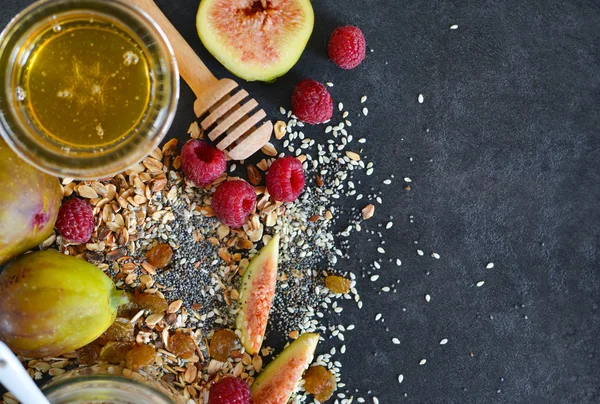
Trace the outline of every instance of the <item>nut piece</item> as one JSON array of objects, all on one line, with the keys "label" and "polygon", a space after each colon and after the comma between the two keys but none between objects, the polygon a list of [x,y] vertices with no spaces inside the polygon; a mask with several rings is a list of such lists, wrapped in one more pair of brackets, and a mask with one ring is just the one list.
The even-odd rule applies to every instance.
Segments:
[{"label": "nut piece", "polygon": [[375,207],[373,204],[369,204],[362,209],[362,216],[364,220],[366,220],[372,217],[374,213]]},{"label": "nut piece", "polygon": [[249,181],[252,185],[259,185],[262,180],[262,176],[258,170],[254,165],[251,164],[247,166],[247,173]]},{"label": "nut piece", "polygon": [[348,157],[352,160],[356,161],[360,161],[360,155],[357,154],[357,153],[349,151],[346,151],[345,153],[347,157]]},{"label": "nut piece", "polygon": [[264,154],[268,156],[273,157],[277,156],[277,151],[271,142],[267,143],[261,148],[261,150]]},{"label": "nut piece", "polygon": [[286,123],[282,121],[277,121],[274,126],[274,133],[277,140],[278,140],[282,139],[285,135],[286,131]]}]

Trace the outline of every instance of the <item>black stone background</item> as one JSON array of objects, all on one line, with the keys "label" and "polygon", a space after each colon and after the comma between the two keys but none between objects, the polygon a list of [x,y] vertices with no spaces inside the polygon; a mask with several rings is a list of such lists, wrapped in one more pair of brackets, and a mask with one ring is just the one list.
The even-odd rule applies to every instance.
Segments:
[{"label": "black stone background", "polygon": [[[387,256],[402,259],[403,266],[383,265],[377,284],[362,278],[358,284],[365,308],[345,305],[342,324],[356,323],[356,331],[346,333],[347,354],[339,355],[347,388],[366,398],[368,390],[383,403],[600,403],[600,278],[598,265],[600,178],[599,126],[600,88],[600,2],[593,0],[363,0],[315,0],[316,29],[302,58],[293,70],[274,84],[248,83],[244,85],[274,119],[280,105],[289,108],[289,97],[295,84],[304,77],[336,83],[330,93],[353,113],[353,137],[368,137],[363,153],[376,162],[371,184],[384,192],[384,204],[364,227],[374,230],[392,214],[396,225],[385,233]],[[327,59],[326,42],[334,27],[353,23],[364,30],[370,51],[365,62],[353,71],[342,71]],[[231,76],[203,48],[193,27],[198,0],[158,0],[160,6],[219,78]],[[365,243],[361,233],[352,239],[351,259],[341,264],[360,275],[362,266],[378,258],[375,244]],[[193,94],[183,85],[177,119],[170,134],[184,137],[192,116]],[[3,26],[29,0],[2,0],[0,22]],[[368,95],[369,118],[356,119],[361,95]],[[400,279],[398,294],[377,294],[379,288]],[[413,178],[413,191],[402,191],[402,177]],[[325,139],[321,128],[304,131],[314,137]],[[380,185],[392,174],[396,175],[392,186]],[[374,323],[376,313],[382,313],[386,323]],[[442,256],[438,261],[428,255],[434,250]],[[427,253],[422,258],[416,255],[417,246]],[[400,372],[406,377],[400,386],[396,380]],[[401,339],[401,345],[392,345],[392,336]],[[417,103],[418,93],[424,94],[425,103]],[[484,269],[487,262],[495,262],[495,269]],[[439,346],[441,338],[449,338],[448,345]],[[480,279],[486,282],[480,289],[474,286]],[[362,208],[366,201],[348,203]],[[430,304],[423,299],[426,293],[432,295]]]}]

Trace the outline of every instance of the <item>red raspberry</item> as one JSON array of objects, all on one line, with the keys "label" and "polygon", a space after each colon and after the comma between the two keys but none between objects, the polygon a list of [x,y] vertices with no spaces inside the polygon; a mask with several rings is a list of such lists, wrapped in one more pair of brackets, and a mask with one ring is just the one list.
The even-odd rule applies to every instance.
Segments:
[{"label": "red raspberry", "polygon": [[292,103],[292,110],[295,116],[302,121],[311,124],[317,124],[325,122],[331,119],[333,112],[333,102],[330,95],[325,87],[320,83],[311,79],[305,79],[300,82],[293,91],[291,103]]},{"label": "red raspberry", "polygon": [[248,216],[254,209],[256,205],[256,196],[254,188],[246,182],[241,180],[235,180],[220,184],[213,195],[211,206],[217,217],[221,222],[231,227],[236,228],[241,227],[246,221]]},{"label": "red raspberry", "polygon": [[181,156],[181,161],[182,169],[187,179],[197,186],[202,187],[211,183],[226,171],[226,158],[225,153],[206,142],[195,140],[190,140],[182,147]]},{"label": "red raspberry", "polygon": [[336,29],[332,34],[329,41],[328,50],[329,57],[340,67],[347,70],[355,68],[364,60],[366,52],[366,42],[362,31],[357,27],[348,25]]},{"label": "red raspberry", "polygon": [[301,193],[305,185],[305,178],[302,163],[297,159],[290,156],[280,158],[272,163],[266,176],[266,186],[272,198],[278,201],[287,202],[291,202],[297,199]]},{"label": "red raspberry", "polygon": [[67,242],[80,244],[88,242],[92,235],[94,228],[94,219],[91,205],[87,201],[77,198],[72,198],[62,203],[60,208],[55,226],[58,232]]},{"label": "red raspberry", "polygon": [[241,379],[237,377],[225,377],[218,382],[212,385],[210,390],[208,404],[252,404],[251,392],[249,386]]}]

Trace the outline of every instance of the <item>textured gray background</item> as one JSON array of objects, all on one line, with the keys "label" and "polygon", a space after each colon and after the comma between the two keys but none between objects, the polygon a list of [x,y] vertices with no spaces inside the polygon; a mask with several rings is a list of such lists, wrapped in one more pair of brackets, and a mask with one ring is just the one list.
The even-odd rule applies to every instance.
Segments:
[{"label": "textured gray background", "polygon": [[[305,77],[336,83],[331,95],[357,112],[361,95],[368,94],[369,118],[354,120],[353,137],[368,137],[365,152],[375,163],[374,188],[384,190],[384,205],[366,226],[372,229],[394,214],[396,225],[385,234],[386,248],[404,261],[402,268],[384,267],[377,285],[364,280],[359,283],[365,306],[361,312],[349,307],[344,311],[343,324],[356,323],[356,331],[346,333],[348,352],[341,359],[346,386],[365,397],[369,390],[383,403],[600,403],[600,279],[597,254],[600,232],[600,145],[599,137],[600,112],[600,3],[593,0],[491,0],[471,1],[315,0],[316,30],[298,66],[273,85],[254,83],[244,85],[275,118],[279,105],[289,108],[289,96],[296,82]],[[327,60],[326,41],[332,30],[343,23],[361,26],[373,51],[359,68],[346,73]],[[159,0],[159,4],[218,77],[229,76],[206,52],[195,34],[194,21],[198,0]],[[184,87],[178,117],[171,133],[183,136],[193,117],[191,92]],[[359,258],[368,263],[378,257],[373,244],[352,248],[353,259],[343,264],[360,274]],[[0,21],[2,25],[29,0],[3,0]],[[384,187],[379,184],[390,175],[413,178],[413,190],[405,193],[398,184]],[[400,278],[399,293],[378,295],[377,289]],[[374,323],[375,313],[384,313],[385,323]],[[427,256],[415,255],[415,239]],[[436,250],[442,257],[438,262],[427,255]],[[419,92],[425,95],[425,104],[416,103]],[[484,264],[493,260],[495,268],[487,271]],[[391,337],[399,337],[401,346],[392,345]],[[406,375],[402,385],[396,382],[399,373]],[[428,305],[423,297],[427,292],[433,297]],[[486,280],[482,288],[473,286],[478,280]],[[437,343],[443,338],[450,339],[445,347]],[[321,130],[305,131],[313,136]],[[427,365],[417,364],[426,357]]]}]

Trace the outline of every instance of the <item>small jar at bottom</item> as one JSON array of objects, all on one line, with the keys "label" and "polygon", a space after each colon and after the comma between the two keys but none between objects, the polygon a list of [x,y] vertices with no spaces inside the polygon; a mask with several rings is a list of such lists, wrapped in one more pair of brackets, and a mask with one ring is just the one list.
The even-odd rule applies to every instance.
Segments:
[{"label": "small jar at bottom", "polygon": [[94,366],[74,369],[56,377],[42,389],[51,404],[136,404],[140,403],[151,404],[185,404],[184,398],[170,385],[147,374],[135,372],[115,366],[98,364]]}]

